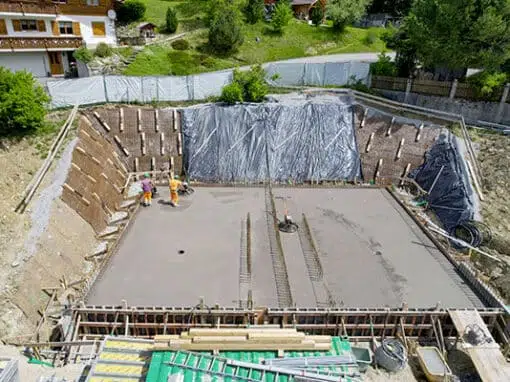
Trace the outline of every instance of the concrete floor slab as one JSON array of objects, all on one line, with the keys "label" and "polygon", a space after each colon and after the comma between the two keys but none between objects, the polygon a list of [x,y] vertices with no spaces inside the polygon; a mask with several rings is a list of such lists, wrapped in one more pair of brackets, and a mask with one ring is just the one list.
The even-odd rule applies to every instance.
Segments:
[{"label": "concrete floor slab", "polygon": [[[291,234],[280,234],[293,301],[298,306],[323,306],[324,296],[328,294],[336,306],[351,307],[396,307],[405,302],[411,307],[432,307],[439,301],[443,307],[466,308],[483,305],[446,259],[386,190],[373,189],[273,188],[278,215],[283,215],[283,199],[289,212],[300,225],[300,232]],[[152,207],[141,209],[100,280],[95,283],[88,298],[88,304],[105,305],[118,304],[124,299],[129,305],[194,306],[202,296],[207,305],[239,306],[239,300],[246,300],[246,290],[251,288],[255,306],[277,307],[276,285],[268,239],[269,231],[264,188],[241,188],[199,187],[193,195],[182,199],[180,207],[174,208],[155,199]],[[323,271],[320,278],[310,279],[310,261],[305,262],[301,222],[303,214],[307,217]],[[243,242],[248,212],[251,218],[252,273],[249,285],[240,285],[240,272],[244,249]]]}]

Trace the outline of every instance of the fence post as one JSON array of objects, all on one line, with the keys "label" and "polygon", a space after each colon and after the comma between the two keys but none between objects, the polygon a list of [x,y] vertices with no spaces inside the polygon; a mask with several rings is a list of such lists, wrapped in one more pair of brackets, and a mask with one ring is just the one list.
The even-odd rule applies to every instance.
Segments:
[{"label": "fence post", "polygon": [[372,74],[369,72],[367,79],[367,87],[370,88],[372,87]]},{"label": "fence post", "polygon": [[503,113],[510,91],[510,83],[507,83],[504,88],[503,92],[495,119],[496,123],[501,123],[501,121]]},{"label": "fence post", "polygon": [[409,96],[411,92],[412,86],[412,81],[413,81],[411,77],[410,76],[407,80],[406,89],[405,93],[404,102],[402,103],[407,103],[408,101]]},{"label": "fence post", "polygon": [[106,103],[108,103],[109,102],[107,89],[105,76],[103,73],[103,82],[105,98]]},{"label": "fence post", "polygon": [[452,86],[450,90],[449,99],[454,99],[456,92],[458,84],[458,80],[456,79],[454,79],[452,85]]}]

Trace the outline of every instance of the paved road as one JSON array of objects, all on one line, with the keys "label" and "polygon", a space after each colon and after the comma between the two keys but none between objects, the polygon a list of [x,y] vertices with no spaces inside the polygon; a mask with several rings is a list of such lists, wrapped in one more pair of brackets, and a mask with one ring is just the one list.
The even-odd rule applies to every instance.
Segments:
[{"label": "paved road", "polygon": [[[342,62],[357,61],[372,62],[376,62],[380,53],[350,53],[348,54],[337,54],[317,56],[312,56],[280,61],[276,61],[279,63],[283,62],[290,63],[309,63]],[[386,54],[393,59],[395,58],[395,52],[391,52]],[[264,65],[270,64],[269,62]]]}]

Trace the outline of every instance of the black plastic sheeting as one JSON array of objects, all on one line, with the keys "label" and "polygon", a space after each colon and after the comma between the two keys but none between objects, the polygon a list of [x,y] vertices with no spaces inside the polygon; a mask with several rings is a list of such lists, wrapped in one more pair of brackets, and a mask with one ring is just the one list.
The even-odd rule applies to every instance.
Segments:
[{"label": "black plastic sheeting", "polygon": [[[474,197],[466,166],[459,151],[456,139],[452,134],[441,134],[435,143],[426,154],[424,164],[411,172],[410,177],[414,179],[424,190],[429,191],[438,175],[437,181],[427,198],[430,207],[434,212],[448,232],[452,232],[457,225],[468,220],[473,219],[474,213]],[[445,166],[442,171],[441,166]]]},{"label": "black plastic sheeting", "polygon": [[184,166],[189,179],[209,182],[259,182],[269,179],[278,182],[299,182],[311,180],[351,180],[355,177],[360,177],[360,161],[353,124],[353,111],[351,105],[341,102],[337,98],[334,102],[314,99],[284,103],[244,104],[229,106],[216,104],[184,109],[182,116],[182,124],[184,144]]}]

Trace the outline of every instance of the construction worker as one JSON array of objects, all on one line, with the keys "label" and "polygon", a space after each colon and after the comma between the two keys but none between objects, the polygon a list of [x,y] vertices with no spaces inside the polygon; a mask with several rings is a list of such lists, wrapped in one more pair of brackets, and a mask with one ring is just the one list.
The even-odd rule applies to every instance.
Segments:
[{"label": "construction worker", "polygon": [[180,182],[180,177],[177,175],[172,176],[171,174],[169,182],[170,194],[171,202],[174,207],[177,207],[179,198],[178,195],[178,189],[183,186],[181,180]]},{"label": "construction worker", "polygon": [[149,174],[145,172],[144,177],[144,178],[141,183],[143,192],[143,202],[144,206],[150,206],[152,202],[152,200],[153,184]]}]

